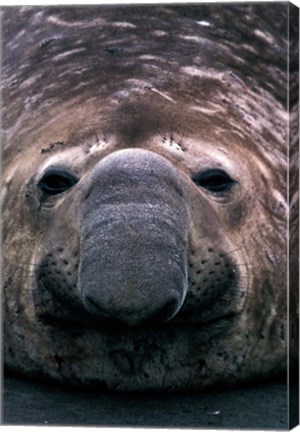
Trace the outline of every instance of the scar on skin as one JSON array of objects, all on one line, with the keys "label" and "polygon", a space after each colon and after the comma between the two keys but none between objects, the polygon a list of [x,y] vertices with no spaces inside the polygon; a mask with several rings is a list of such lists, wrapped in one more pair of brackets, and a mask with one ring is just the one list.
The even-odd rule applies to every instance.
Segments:
[{"label": "scar on skin", "polygon": [[58,141],[54,143],[51,143],[48,147],[44,148],[42,148],[41,153],[49,153],[55,150],[59,147],[65,146],[63,145],[66,144],[62,141]]}]

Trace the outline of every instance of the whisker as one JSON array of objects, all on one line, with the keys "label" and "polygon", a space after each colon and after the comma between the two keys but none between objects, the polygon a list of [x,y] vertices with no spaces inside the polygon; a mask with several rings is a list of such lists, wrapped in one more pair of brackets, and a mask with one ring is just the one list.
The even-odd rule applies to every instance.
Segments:
[{"label": "whisker", "polygon": [[225,253],[222,253],[218,256],[223,257],[229,255],[238,251],[241,250],[241,247],[239,247],[237,248]]}]

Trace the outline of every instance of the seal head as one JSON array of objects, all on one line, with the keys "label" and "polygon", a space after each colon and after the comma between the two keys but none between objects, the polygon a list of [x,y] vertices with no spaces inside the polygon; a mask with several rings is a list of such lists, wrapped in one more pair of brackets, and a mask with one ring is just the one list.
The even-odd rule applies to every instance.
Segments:
[{"label": "seal head", "polygon": [[[211,385],[228,385],[285,372],[287,356],[287,204],[286,187],[287,159],[285,70],[286,48],[286,4],[277,4],[270,9],[259,5],[217,5],[137,7],[9,8],[4,11],[3,108],[4,147],[3,192],[3,249],[4,351],[6,367],[15,372],[98,389],[183,391],[201,389]],[[297,214],[291,223],[296,228]],[[297,194],[290,202],[295,206]]]}]

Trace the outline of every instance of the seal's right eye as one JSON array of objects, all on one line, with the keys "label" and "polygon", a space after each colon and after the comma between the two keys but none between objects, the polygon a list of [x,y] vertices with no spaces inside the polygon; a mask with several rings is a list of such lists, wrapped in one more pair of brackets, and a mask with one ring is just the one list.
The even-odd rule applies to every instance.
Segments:
[{"label": "seal's right eye", "polygon": [[56,195],[64,192],[73,186],[78,182],[77,178],[65,170],[53,169],[45,173],[39,182],[38,187],[45,193],[49,195]]},{"label": "seal's right eye", "polygon": [[221,193],[230,190],[232,186],[237,182],[231,178],[226,172],[220,169],[210,169],[203,172],[198,173],[197,175],[193,176],[193,181],[199,186],[213,193]]}]

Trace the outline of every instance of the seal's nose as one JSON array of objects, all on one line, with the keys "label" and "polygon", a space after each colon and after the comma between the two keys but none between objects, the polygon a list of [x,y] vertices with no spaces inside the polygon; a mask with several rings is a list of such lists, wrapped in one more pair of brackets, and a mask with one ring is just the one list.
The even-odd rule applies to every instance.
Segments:
[{"label": "seal's nose", "polygon": [[145,302],[141,305],[136,304],[136,307],[129,302],[129,306],[125,303],[122,307],[122,302],[118,301],[107,309],[107,305],[102,303],[97,294],[100,290],[93,290],[87,289],[87,293],[84,297],[84,304],[86,309],[89,313],[97,318],[106,319],[122,322],[131,326],[138,326],[147,323],[162,323],[170,320],[177,312],[180,307],[180,300],[174,291],[173,296],[171,292],[165,296],[161,296],[158,301],[149,303]]},{"label": "seal's nose", "polygon": [[93,315],[101,319],[109,318],[131,325],[139,325],[149,322],[165,322],[175,316],[181,307],[187,291],[187,256],[188,214],[184,191],[177,171],[170,162],[155,153],[139,149],[117,151],[99,162],[86,185],[85,199],[82,206],[81,221],[81,256],[79,274],[79,287],[84,307]]}]

